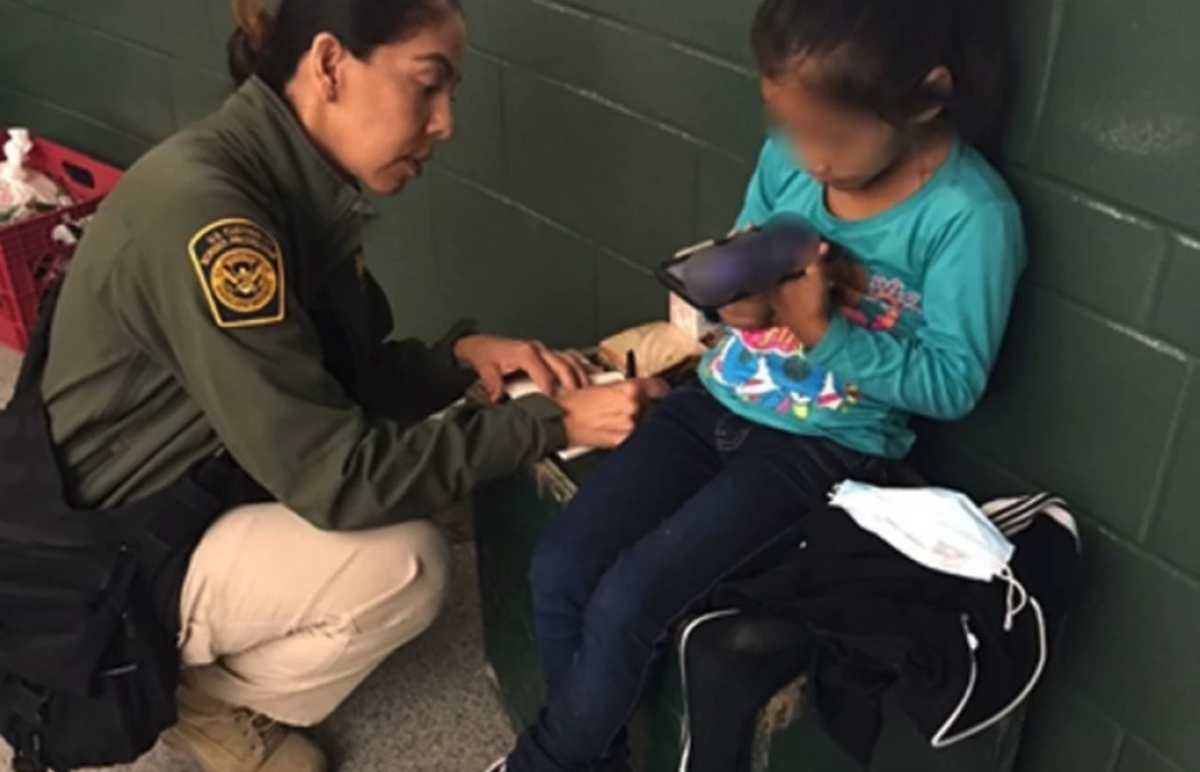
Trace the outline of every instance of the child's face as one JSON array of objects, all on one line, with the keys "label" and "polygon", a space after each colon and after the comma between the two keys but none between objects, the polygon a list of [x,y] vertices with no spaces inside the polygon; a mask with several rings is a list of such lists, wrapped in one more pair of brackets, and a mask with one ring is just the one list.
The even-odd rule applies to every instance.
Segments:
[{"label": "child's face", "polygon": [[790,139],[799,162],[815,179],[832,188],[843,191],[861,190],[876,180],[893,166],[909,146],[909,138],[895,127],[871,113],[836,104],[806,87],[796,78],[779,81],[763,78],[762,91],[771,118],[782,127]]}]

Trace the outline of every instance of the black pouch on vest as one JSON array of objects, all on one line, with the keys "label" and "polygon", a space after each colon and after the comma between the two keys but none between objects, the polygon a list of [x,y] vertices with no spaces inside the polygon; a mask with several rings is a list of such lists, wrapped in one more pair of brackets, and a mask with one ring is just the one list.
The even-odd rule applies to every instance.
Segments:
[{"label": "black pouch on vest", "polygon": [[203,463],[171,487],[129,505],[101,511],[79,511],[68,504],[40,390],[56,293],[47,297],[10,406],[0,414],[0,735],[13,747],[15,772],[69,772],[78,768],[131,763],[151,749],[161,733],[177,721],[175,702],[179,665],[175,633],[155,614],[146,579],[170,556],[191,550],[212,521],[234,503],[227,494],[238,487],[240,470],[222,455]]}]

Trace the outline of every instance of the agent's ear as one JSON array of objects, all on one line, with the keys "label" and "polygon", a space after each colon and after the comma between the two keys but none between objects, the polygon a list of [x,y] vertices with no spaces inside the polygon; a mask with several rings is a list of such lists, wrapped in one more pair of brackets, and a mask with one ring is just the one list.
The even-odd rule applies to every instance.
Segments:
[{"label": "agent's ear", "polygon": [[307,59],[314,81],[317,85],[322,96],[327,101],[337,101],[344,87],[344,64],[349,54],[345,48],[335,36],[327,32],[323,32],[314,37]]},{"label": "agent's ear", "polygon": [[923,83],[928,92],[939,95],[941,103],[930,107],[914,116],[914,123],[925,124],[931,122],[941,114],[944,108],[944,102],[949,100],[953,92],[953,77],[948,68],[943,65],[939,65],[931,70],[925,78]]}]

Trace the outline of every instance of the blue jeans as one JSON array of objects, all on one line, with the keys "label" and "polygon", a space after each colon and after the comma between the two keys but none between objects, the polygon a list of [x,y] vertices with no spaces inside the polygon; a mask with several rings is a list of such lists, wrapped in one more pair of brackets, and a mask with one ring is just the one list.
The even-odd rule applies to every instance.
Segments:
[{"label": "blue jeans", "polygon": [[801,541],[805,509],[823,500],[832,485],[861,471],[872,459],[825,440],[797,436],[748,422],[727,410],[696,383],[671,394],[623,446],[603,460],[576,498],[550,527],[534,554],[530,574],[538,642],[548,699],[536,723],[521,736],[508,762],[508,772],[579,772],[624,755],[624,727],[638,703],[651,666],[676,621],[700,608],[718,583],[766,565]]}]

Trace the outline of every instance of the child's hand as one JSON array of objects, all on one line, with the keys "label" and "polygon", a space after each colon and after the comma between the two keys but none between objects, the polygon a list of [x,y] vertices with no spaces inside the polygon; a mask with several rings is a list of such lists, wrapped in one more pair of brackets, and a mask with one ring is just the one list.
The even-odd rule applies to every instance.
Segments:
[{"label": "child's hand", "polygon": [[766,297],[757,296],[737,301],[718,310],[719,315],[726,324],[737,329],[754,330],[768,328],[771,324],[773,315],[770,302]]},{"label": "child's hand", "polygon": [[801,277],[780,285],[770,294],[769,303],[776,323],[790,329],[804,348],[813,348],[823,339],[829,328],[829,297],[830,283],[826,273],[825,259],[828,252],[828,245],[822,242],[819,255]]}]

